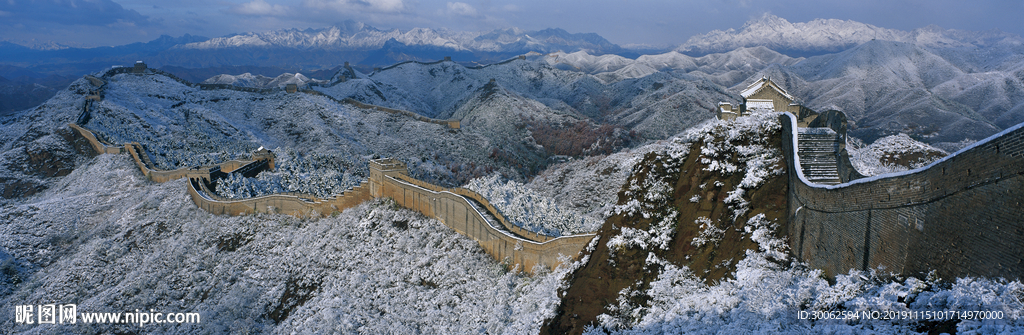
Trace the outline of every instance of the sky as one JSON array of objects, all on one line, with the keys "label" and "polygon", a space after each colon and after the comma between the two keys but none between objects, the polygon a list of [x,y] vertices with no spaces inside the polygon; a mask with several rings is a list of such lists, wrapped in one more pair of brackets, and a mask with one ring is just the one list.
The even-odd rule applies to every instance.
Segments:
[{"label": "sky", "polygon": [[530,30],[561,28],[573,33],[596,33],[616,44],[625,45],[643,44],[661,47],[679,45],[692,36],[716,30],[739,29],[746,21],[769,13],[793,22],[804,22],[819,18],[852,20],[892,29],[910,30],[934,24],[947,29],[978,30],[998,29],[1006,32],[1023,35],[1024,0],[990,0],[968,1],[940,0],[863,0],[830,2],[794,0],[696,0],[688,1],[652,0],[535,0],[513,1],[469,0],[452,1],[436,0],[34,0],[0,0],[0,40],[31,46],[52,43],[82,47],[108,46],[150,41],[162,35],[179,36],[186,34],[214,37],[235,33],[258,32],[288,28],[322,28],[348,20],[363,22],[380,29],[445,28],[454,30],[481,31],[512,27]]}]

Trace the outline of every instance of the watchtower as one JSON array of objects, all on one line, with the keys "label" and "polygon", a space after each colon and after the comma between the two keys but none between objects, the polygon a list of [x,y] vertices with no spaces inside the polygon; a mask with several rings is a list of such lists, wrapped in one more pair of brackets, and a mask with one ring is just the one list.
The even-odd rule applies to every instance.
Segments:
[{"label": "watchtower", "polygon": [[273,152],[265,148],[261,147],[254,153],[253,152],[252,159],[256,161],[264,160],[268,161],[268,169],[273,170],[276,168],[274,163],[276,156]]},{"label": "watchtower", "polygon": [[408,170],[406,164],[393,158],[384,158],[382,159],[369,160],[368,165],[370,173],[369,179],[371,196],[375,197],[379,197],[383,196],[383,187],[386,176],[408,175]]},{"label": "watchtower", "polygon": [[762,76],[762,78],[751,84],[740,93],[744,101],[735,108],[729,103],[723,102],[719,103],[718,115],[719,119],[726,120],[732,120],[739,116],[748,115],[753,112],[765,111],[790,112],[798,116],[804,108],[795,100],[797,99],[786,91],[786,90],[766,76]]},{"label": "watchtower", "polygon": [[146,72],[147,66],[142,60],[136,62],[132,69],[132,73],[135,74],[142,74]]}]

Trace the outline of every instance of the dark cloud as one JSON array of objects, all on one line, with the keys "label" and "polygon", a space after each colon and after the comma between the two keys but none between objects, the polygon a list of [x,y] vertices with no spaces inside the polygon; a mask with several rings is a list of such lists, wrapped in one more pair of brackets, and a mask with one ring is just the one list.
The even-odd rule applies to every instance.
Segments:
[{"label": "dark cloud", "polygon": [[148,18],[133,10],[127,10],[119,4],[109,0],[7,0],[0,2],[0,12],[6,12],[5,19],[9,23],[19,23],[26,24],[37,23],[71,25],[104,26],[115,24],[125,24],[139,26],[148,24]]}]

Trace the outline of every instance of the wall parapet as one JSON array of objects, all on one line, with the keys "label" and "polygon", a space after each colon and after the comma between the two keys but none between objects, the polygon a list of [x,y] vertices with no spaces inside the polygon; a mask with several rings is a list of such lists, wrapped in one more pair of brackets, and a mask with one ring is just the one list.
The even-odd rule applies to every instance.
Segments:
[{"label": "wall parapet", "polygon": [[99,140],[93,132],[74,123],[70,123],[69,127],[76,131],[81,136],[87,140],[97,153],[119,154],[123,152],[124,148],[112,145],[103,141]]},{"label": "wall parapet", "polygon": [[556,238],[524,229],[509,222],[500,210],[493,206],[485,197],[474,191],[463,188],[446,188],[435,185],[401,174],[390,175],[392,177],[400,180],[434,192],[450,192],[467,198],[477,202],[486,210],[501,224],[504,229],[513,233],[519,237],[531,240],[537,242],[543,242]]},{"label": "wall parapet", "polygon": [[[508,262],[509,265],[521,265],[521,269],[531,273],[537,265],[554,268],[565,260],[576,256],[597,235],[589,234],[555,237],[539,242],[513,233],[501,227],[493,226],[470,202],[475,201],[459,193],[469,190],[460,189],[428,188],[409,181],[414,179],[397,176],[385,176],[383,196],[391,197],[400,205],[420,212],[427,216],[434,217],[452,229],[477,241],[485,251],[497,260]],[[457,190],[463,190],[458,193],[452,192]]]},{"label": "wall parapet", "polygon": [[340,195],[325,199],[320,199],[310,195],[298,193],[280,193],[244,199],[229,199],[217,195],[207,187],[203,178],[189,178],[188,191],[194,203],[199,207],[213,214],[233,215],[234,216],[258,213],[279,214],[285,214],[300,217],[319,217],[353,207],[371,198],[365,182],[358,186],[348,189]]},{"label": "wall parapet", "polygon": [[1024,202],[1024,124],[1017,125],[924,167],[908,171],[870,177],[836,185],[822,185],[809,182],[802,172],[796,150],[796,116],[786,113],[780,116],[783,128],[783,150],[790,165],[795,167],[789,171],[789,234],[793,253],[813,267],[822,268],[830,277],[854,269],[864,270],[879,268],[902,275],[919,275],[935,270],[941,278],[972,276],[1019,278],[1024,274],[1024,265],[1018,256],[1024,253],[1024,213],[1019,205]]}]

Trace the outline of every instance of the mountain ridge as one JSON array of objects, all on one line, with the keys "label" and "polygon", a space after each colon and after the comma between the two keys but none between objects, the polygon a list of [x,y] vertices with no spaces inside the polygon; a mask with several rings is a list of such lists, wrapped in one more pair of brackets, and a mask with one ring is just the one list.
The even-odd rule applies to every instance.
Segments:
[{"label": "mountain ridge", "polygon": [[909,31],[884,28],[851,20],[827,19],[817,19],[807,22],[792,23],[780,17],[767,13],[746,23],[739,29],[715,30],[707,33],[693,36],[674,50],[691,55],[702,55],[712,53],[719,53],[743,47],[766,46],[776,51],[796,56],[811,56],[842,51],[859,44],[875,40],[880,40],[912,43],[931,48],[963,48],[996,46],[1002,44],[1020,45],[1024,40],[1020,36],[995,30],[989,31],[970,31],[950,29],[944,29],[936,25],[931,25]]}]

